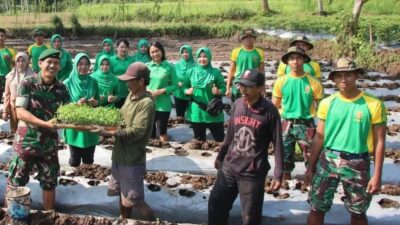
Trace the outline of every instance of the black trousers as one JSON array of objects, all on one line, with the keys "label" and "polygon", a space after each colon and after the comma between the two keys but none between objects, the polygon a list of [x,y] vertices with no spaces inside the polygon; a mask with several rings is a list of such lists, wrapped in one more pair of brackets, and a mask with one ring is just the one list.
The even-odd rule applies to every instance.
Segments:
[{"label": "black trousers", "polygon": [[208,205],[208,225],[229,225],[229,213],[238,194],[240,195],[241,211],[243,221],[243,225],[261,225],[262,215],[262,210],[264,199],[264,183],[267,176],[255,177],[242,177],[236,176],[223,166],[218,172],[216,181],[210,195]]},{"label": "black trousers", "polygon": [[174,97],[175,102],[175,106],[176,112],[177,117],[184,117],[189,103],[189,100],[184,100]]},{"label": "black trousers", "polygon": [[155,114],[155,118],[152,133],[151,137],[154,138],[155,138],[159,135],[163,135],[167,134],[167,129],[168,121],[170,114],[170,112],[166,112],[156,111]]},{"label": "black trousers", "polygon": [[196,123],[192,122],[192,127],[194,134],[194,138],[200,141],[206,141],[206,129],[208,128],[210,131],[215,141],[220,142],[222,142],[224,139],[225,135],[224,131],[224,127],[223,122],[209,123]]},{"label": "black trousers", "polygon": [[86,148],[82,148],[70,145],[69,144],[70,154],[69,165],[72,167],[78,167],[81,163],[81,161],[86,164],[93,164],[94,160],[94,154],[96,146],[91,146]]}]

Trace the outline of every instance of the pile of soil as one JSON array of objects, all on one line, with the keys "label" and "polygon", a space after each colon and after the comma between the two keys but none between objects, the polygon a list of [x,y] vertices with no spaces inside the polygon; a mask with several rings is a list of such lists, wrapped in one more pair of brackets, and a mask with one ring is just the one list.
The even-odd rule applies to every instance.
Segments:
[{"label": "pile of soil", "polygon": [[166,126],[170,127],[174,127],[179,124],[185,124],[185,119],[182,117],[177,117],[175,118],[169,118],[168,121],[168,125]]},{"label": "pile of soil", "polygon": [[185,149],[180,146],[176,147],[174,147],[174,154],[178,156],[188,156],[189,154]]},{"label": "pile of soil", "polygon": [[397,203],[397,201],[386,198],[382,198],[382,199],[378,201],[378,204],[383,208],[400,208],[400,205],[398,201]]},{"label": "pile of soil", "polygon": [[213,151],[218,152],[222,144],[222,142],[218,142],[210,140],[204,141],[192,140],[189,145],[190,150],[191,149],[200,150],[209,150]]},{"label": "pile of soil", "polygon": [[[26,224],[35,225],[104,225],[123,224],[128,225],[126,224],[145,225],[176,225],[176,223],[172,223],[163,221],[139,221],[129,222],[125,219],[115,219],[102,217],[86,216],[80,216],[65,214],[54,212],[50,212],[34,211],[36,212],[31,212],[29,220]],[[13,224],[12,219],[8,217],[8,215],[2,210],[0,213],[0,225],[4,225]]]},{"label": "pile of soil", "polygon": [[149,183],[154,183],[162,185],[160,186],[165,186],[166,184],[167,179],[168,181],[168,176],[163,172],[147,172],[145,175],[145,180]]},{"label": "pile of soil", "polygon": [[167,142],[162,142],[161,140],[157,139],[150,139],[148,143],[148,147],[149,146],[160,148],[169,148],[172,146]]},{"label": "pile of soil", "polygon": [[394,160],[394,163],[400,163],[400,151],[399,149],[395,150],[391,149],[386,149],[385,152],[385,156],[386,158],[390,158]]},{"label": "pile of soil", "polygon": [[214,176],[209,175],[205,176],[199,176],[183,175],[181,178],[181,183],[184,184],[192,184],[193,188],[196,190],[201,190],[206,189],[214,184],[216,177]]},{"label": "pile of soil", "polygon": [[102,145],[114,145],[115,139],[112,137],[106,137],[100,136],[99,144]]},{"label": "pile of soil", "polygon": [[382,194],[384,194],[396,196],[400,196],[400,185],[394,185],[386,184],[388,185],[383,185],[382,190],[379,192]]},{"label": "pile of soil", "polygon": [[13,145],[12,144],[14,138],[14,134],[12,134],[8,132],[1,131],[0,134],[0,141],[9,145]]},{"label": "pile of soil", "polygon": [[65,173],[65,171],[62,171],[61,174],[62,175],[74,177],[72,176],[82,176],[89,179],[104,180],[105,180],[105,178],[111,174],[111,169],[103,167],[99,165],[95,164],[90,165],[84,164],[83,164],[78,167],[72,172],[68,174]]},{"label": "pile of soil", "polygon": [[9,169],[9,163],[4,163],[0,162],[0,170],[4,171],[8,171]]}]

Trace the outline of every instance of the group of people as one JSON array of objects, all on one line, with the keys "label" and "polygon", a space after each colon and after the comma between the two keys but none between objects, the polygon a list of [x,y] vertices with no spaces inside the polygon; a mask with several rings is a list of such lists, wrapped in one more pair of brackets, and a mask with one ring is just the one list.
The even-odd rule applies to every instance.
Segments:
[{"label": "group of people", "polygon": [[[140,211],[141,219],[154,220],[154,213],[144,200],[143,180],[146,169],[145,147],[150,137],[159,137],[161,141],[168,141],[167,124],[172,108],[171,94],[173,95],[177,116],[183,117],[190,122],[196,139],[205,141],[207,127],[216,141],[223,142],[214,164],[218,172],[216,181],[210,195],[208,219],[210,225],[229,224],[229,212],[236,197],[240,194],[243,224],[261,224],[265,177],[271,168],[268,159],[267,150],[271,142],[274,147],[275,161],[274,178],[270,188],[276,192],[292,175],[296,143],[303,153],[306,165],[305,184],[310,185],[309,196],[311,210],[307,224],[323,224],[325,213],[330,209],[334,195],[340,180],[345,191],[344,203],[351,215],[351,224],[367,224],[366,214],[372,195],[380,190],[385,142],[386,110],[383,102],[357,88],[355,81],[366,72],[349,59],[343,58],[336,61],[328,79],[335,83],[338,92],[325,98],[319,64],[310,58],[306,52],[314,47],[306,37],[296,38],[281,59],[271,101],[264,97],[265,89],[264,50],[255,47],[256,33],[253,29],[244,29],[240,35],[241,47],[235,48],[230,56],[231,64],[226,84],[220,71],[211,65],[212,51],[206,47],[198,48],[194,56],[192,46],[184,45],[179,49],[180,61],[174,65],[167,61],[163,45],[159,42],[150,43],[143,38],[138,44],[138,53],[132,56],[128,55],[129,42],[125,39],[118,40],[114,53],[112,39],[105,39],[102,44],[103,50],[97,55],[93,73],[90,74],[90,57],[84,53],[77,54],[72,65],[70,54],[62,48],[62,38],[58,35],[52,35],[50,48],[44,48],[42,32],[35,30],[35,44],[29,48],[32,70],[29,66],[29,56],[25,53],[16,54],[14,50],[5,46],[5,31],[0,29],[0,79],[7,74],[3,118],[12,120],[11,128],[16,132],[13,147],[17,154],[11,161],[8,185],[17,186],[25,185],[29,180],[29,172],[35,167],[38,171],[37,177],[43,190],[43,209],[53,209],[59,169],[57,150],[58,135],[52,118],[60,105],[69,102],[94,106],[107,105],[119,107],[125,126],[113,132],[99,127],[89,132],[69,129],[64,130],[64,138],[71,150],[70,165],[77,166],[81,163],[93,164],[93,153],[100,136],[115,136],[115,147],[112,154],[112,175],[110,179],[108,195],[120,195],[120,212],[123,217],[130,218],[132,207]],[[223,95],[231,98],[234,102],[226,133],[224,131],[224,114],[211,115],[201,106]],[[368,173],[371,155],[375,164],[373,174]],[[319,121],[315,127],[315,117]],[[16,64],[12,69],[13,58]]]}]

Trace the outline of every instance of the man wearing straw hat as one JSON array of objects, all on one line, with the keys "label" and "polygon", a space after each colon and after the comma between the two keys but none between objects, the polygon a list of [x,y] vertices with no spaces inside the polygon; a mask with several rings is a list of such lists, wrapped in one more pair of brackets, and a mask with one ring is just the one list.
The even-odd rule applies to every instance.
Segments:
[{"label": "man wearing straw hat", "polygon": [[43,206],[44,210],[49,210],[54,209],[55,201],[55,189],[57,185],[57,180],[59,172],[59,164],[57,150],[58,135],[53,118],[59,106],[69,101],[69,94],[63,83],[56,80],[56,76],[60,68],[60,51],[53,49],[47,49],[39,57],[39,65],[42,71],[36,76],[32,76],[22,80],[19,87],[15,105],[17,114],[19,121],[13,144],[13,148],[16,154],[10,162],[9,171],[8,185],[13,186],[25,186],[29,181],[29,175],[34,168],[39,172],[35,178],[38,180],[43,191]]},{"label": "man wearing straw hat", "polygon": [[[318,118],[317,133],[313,141],[309,163],[306,174],[306,184],[312,183],[309,198],[311,210],[308,220],[308,225],[322,225],[324,221],[324,216],[330,209],[334,195],[341,180],[345,194],[342,199],[346,208],[351,213],[351,225],[364,225],[368,224],[366,213],[373,195],[379,192],[381,185],[382,168],[384,156],[387,118],[385,106],[382,101],[371,95],[364,92],[357,88],[356,83],[357,79],[364,74],[363,69],[357,67],[352,60],[341,58],[335,64],[329,77],[335,84],[338,92],[321,101],[318,111]],[[374,160],[374,168],[372,177],[370,173],[370,155]]]},{"label": "man wearing straw hat", "polygon": [[[305,53],[306,53],[314,48],[314,46],[306,36],[298,36],[290,43],[290,47],[297,47],[303,49]],[[322,79],[321,76],[321,71],[320,66],[318,62],[314,60],[310,60],[310,62],[306,63],[303,64],[303,68],[305,72],[318,79]],[[291,70],[290,66],[285,63],[281,61],[278,67],[277,76],[280,77],[284,75],[290,74]]]},{"label": "man wearing straw hat", "polygon": [[304,157],[306,166],[309,156],[309,148],[315,132],[314,118],[316,111],[316,107],[318,103],[324,96],[323,88],[320,82],[304,71],[303,64],[310,62],[310,57],[304,53],[302,49],[295,47],[290,47],[287,52],[280,59],[291,67],[291,73],[278,79],[274,85],[272,101],[277,108],[281,110],[284,151],[284,167],[283,180],[291,180],[291,173],[294,169],[295,144],[298,143]]}]

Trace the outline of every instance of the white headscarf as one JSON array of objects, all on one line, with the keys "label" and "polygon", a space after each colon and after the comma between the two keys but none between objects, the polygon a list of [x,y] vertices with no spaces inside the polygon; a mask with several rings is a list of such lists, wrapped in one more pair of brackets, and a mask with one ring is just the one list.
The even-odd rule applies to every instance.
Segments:
[{"label": "white headscarf", "polygon": [[22,68],[22,70],[20,73],[18,70],[15,66],[5,78],[10,80],[10,88],[11,98],[12,102],[16,98],[19,84],[23,78],[30,76],[35,75],[35,74],[29,65],[29,59],[28,55],[24,52],[18,52],[15,58],[15,63],[21,57],[25,60],[26,64],[26,68]]}]

